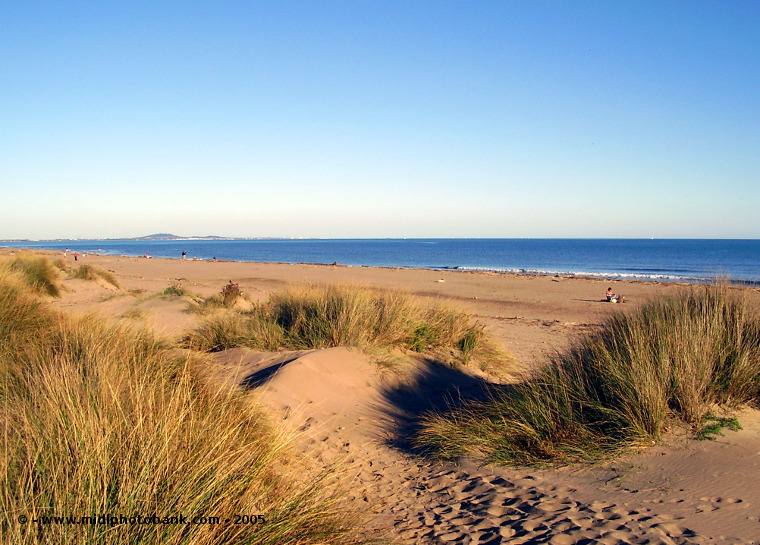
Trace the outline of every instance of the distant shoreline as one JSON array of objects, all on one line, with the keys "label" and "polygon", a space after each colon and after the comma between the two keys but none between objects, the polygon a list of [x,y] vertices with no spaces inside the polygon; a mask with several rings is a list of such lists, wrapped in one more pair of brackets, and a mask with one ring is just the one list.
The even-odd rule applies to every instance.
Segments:
[{"label": "distant shoreline", "polygon": [[[760,287],[760,280],[739,280],[723,279],[718,276],[711,278],[684,278],[639,276],[614,273],[597,273],[545,271],[527,269],[517,270],[510,270],[495,268],[481,268],[454,266],[427,267],[396,265],[371,265],[299,261],[260,261],[247,259],[203,258],[188,257],[184,261],[181,257],[159,256],[147,255],[147,259],[185,262],[229,263],[247,265],[304,266],[334,268],[395,270],[441,272],[492,275],[508,277],[543,277],[559,279],[573,279],[594,281],[677,284],[709,284],[728,280],[731,285],[750,287]],[[133,259],[146,259],[146,255],[90,251],[92,252],[78,251],[83,255],[89,255],[101,257],[117,257]],[[11,251],[18,250],[36,252],[61,252],[59,248],[28,247],[20,246],[9,247],[0,245],[0,248]],[[294,240],[292,239],[254,239],[258,240]],[[250,240],[248,239],[233,239],[237,240]]]},{"label": "distant shoreline", "polygon": [[266,236],[247,237],[210,235],[186,236],[167,234],[157,234],[137,237],[78,238],[52,238],[48,239],[16,238],[0,239],[0,244],[5,243],[86,242],[152,241],[212,241],[216,240],[239,241],[300,241],[409,241],[478,240],[511,241],[673,241],[760,241],[756,238],[728,238],[640,237],[401,237],[397,236],[385,237],[354,237]]}]

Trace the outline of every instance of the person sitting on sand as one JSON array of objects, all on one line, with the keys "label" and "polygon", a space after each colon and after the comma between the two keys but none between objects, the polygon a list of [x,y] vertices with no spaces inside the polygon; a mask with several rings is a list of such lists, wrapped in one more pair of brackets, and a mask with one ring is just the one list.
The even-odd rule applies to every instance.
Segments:
[{"label": "person sitting on sand", "polygon": [[606,293],[606,298],[608,302],[617,302],[617,298],[616,294],[614,294],[611,287],[609,287]]}]

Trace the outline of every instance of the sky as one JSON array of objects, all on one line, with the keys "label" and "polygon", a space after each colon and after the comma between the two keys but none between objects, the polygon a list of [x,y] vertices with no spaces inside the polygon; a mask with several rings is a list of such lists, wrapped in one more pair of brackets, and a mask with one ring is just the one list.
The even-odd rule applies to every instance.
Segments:
[{"label": "sky", "polygon": [[0,239],[113,238],[163,233],[252,237],[505,237],[760,238],[760,1],[467,1],[215,1],[39,2],[0,1]]}]

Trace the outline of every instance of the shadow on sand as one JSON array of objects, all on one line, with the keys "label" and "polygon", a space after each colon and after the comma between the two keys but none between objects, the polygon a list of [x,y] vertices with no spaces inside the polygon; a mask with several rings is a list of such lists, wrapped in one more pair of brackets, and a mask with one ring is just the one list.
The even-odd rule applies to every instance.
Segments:
[{"label": "shadow on sand", "polygon": [[394,423],[393,438],[387,441],[387,445],[409,454],[422,455],[426,453],[414,444],[414,437],[420,428],[420,421],[425,414],[432,411],[447,412],[455,408],[474,403],[485,401],[498,392],[505,392],[513,389],[512,385],[497,384],[465,373],[445,364],[429,359],[421,359],[412,382],[403,385],[385,388],[381,392],[388,404],[385,410]]},{"label": "shadow on sand", "polygon": [[[414,445],[414,438],[420,428],[420,422],[426,413],[434,411],[446,412],[473,403],[485,401],[495,395],[506,393],[512,390],[512,385],[497,384],[464,372],[456,368],[429,358],[415,358],[411,375],[402,381],[396,381],[391,385],[377,386],[381,401],[367,401],[381,417],[391,438],[384,441],[388,446],[409,454],[424,455],[424,451]],[[292,352],[268,361],[263,367],[254,361],[254,370],[243,373],[237,384],[244,389],[253,390],[267,384],[286,366],[304,357],[309,352]],[[341,391],[335,391],[334,395],[340,395]]]},{"label": "shadow on sand", "polygon": [[303,354],[299,353],[299,354],[277,361],[244,377],[238,384],[242,387],[251,390],[263,385],[273,378],[274,376],[282,367],[299,359]]}]

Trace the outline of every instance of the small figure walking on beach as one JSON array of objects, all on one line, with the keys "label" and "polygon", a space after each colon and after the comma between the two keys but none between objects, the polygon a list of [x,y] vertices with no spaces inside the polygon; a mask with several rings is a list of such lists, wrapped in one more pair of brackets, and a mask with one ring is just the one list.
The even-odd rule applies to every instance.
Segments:
[{"label": "small figure walking on beach", "polygon": [[78,261],[78,253],[76,252],[74,252],[74,260],[77,261]]},{"label": "small figure walking on beach", "polygon": [[186,260],[187,255],[186,251],[182,251],[182,260]]}]

